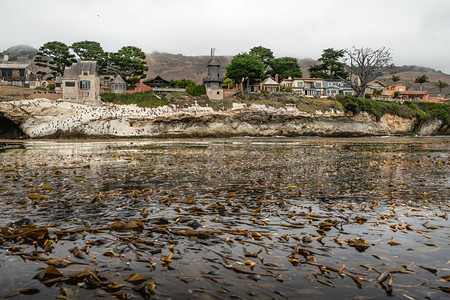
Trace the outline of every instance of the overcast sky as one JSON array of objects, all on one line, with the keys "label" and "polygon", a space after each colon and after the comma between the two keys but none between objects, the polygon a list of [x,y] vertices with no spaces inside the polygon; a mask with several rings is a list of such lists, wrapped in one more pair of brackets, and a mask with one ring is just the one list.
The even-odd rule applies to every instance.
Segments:
[{"label": "overcast sky", "polygon": [[189,55],[208,55],[211,48],[215,46],[217,55],[234,55],[260,45],[271,49],[276,57],[289,56],[300,58],[319,58],[323,49],[331,47],[337,49],[356,47],[391,48],[395,65],[420,65],[450,73],[450,0],[230,0],[70,0],[17,0],[11,1],[1,0],[0,52],[16,44],[28,44],[37,48],[49,41],[57,40],[69,45],[78,41],[91,40],[99,42],[106,51],[116,51],[123,46],[134,45],[149,53],[155,51]]}]

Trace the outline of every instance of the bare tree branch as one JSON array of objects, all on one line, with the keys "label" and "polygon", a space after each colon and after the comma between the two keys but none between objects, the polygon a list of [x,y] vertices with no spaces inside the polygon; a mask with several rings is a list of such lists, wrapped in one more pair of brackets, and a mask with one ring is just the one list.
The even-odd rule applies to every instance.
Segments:
[{"label": "bare tree branch", "polygon": [[390,64],[392,60],[390,50],[385,47],[375,50],[368,48],[357,48],[353,47],[352,49],[344,49],[349,63],[348,67],[349,76],[346,81],[358,95],[360,97],[364,97],[365,91],[369,82],[374,79],[377,72],[382,68]]}]

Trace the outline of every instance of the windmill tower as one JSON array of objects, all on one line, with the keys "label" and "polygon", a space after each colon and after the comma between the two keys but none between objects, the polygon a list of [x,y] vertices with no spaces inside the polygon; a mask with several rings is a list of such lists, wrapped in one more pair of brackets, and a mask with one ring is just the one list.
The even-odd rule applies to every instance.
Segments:
[{"label": "windmill tower", "polygon": [[220,75],[219,71],[220,65],[220,61],[215,58],[215,48],[211,48],[211,58],[207,64],[207,77],[204,78],[204,85],[206,89],[206,93],[209,99],[219,100],[223,99],[223,91],[222,86],[223,79]]}]

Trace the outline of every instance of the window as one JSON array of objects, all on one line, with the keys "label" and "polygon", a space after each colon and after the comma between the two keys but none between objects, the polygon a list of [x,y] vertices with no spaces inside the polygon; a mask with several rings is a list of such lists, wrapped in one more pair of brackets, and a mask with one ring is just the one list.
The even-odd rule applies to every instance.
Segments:
[{"label": "window", "polygon": [[323,85],[322,84],[321,82],[316,82],[316,87],[319,88]]},{"label": "window", "polygon": [[68,87],[75,87],[76,86],[75,83],[76,82],[68,81],[66,83],[65,81],[65,86]]},{"label": "window", "polygon": [[84,80],[80,82],[80,88],[83,89],[90,89],[90,81],[86,80]]},{"label": "window", "polygon": [[25,75],[25,71],[26,70],[23,69],[19,70],[19,75],[20,77],[24,77]]},{"label": "window", "polygon": [[87,71],[83,71],[83,76],[88,76],[89,73]]},{"label": "window", "polygon": [[8,77],[12,77],[12,69],[3,69],[2,72],[2,76]]},{"label": "window", "polygon": [[297,85],[297,87],[303,87],[303,82],[298,82]]},{"label": "window", "polygon": [[55,83],[55,87],[61,87],[61,83]]}]

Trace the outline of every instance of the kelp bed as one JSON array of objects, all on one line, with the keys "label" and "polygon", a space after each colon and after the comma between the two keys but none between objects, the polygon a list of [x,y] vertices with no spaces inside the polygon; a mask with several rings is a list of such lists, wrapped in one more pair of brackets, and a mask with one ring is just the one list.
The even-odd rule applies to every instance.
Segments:
[{"label": "kelp bed", "polygon": [[25,299],[152,298],[209,299],[252,298],[381,299],[388,295],[403,299],[448,298],[450,273],[449,248],[449,138],[329,139],[280,139],[148,140],[79,142],[75,141],[3,142],[0,146],[0,298]]}]

